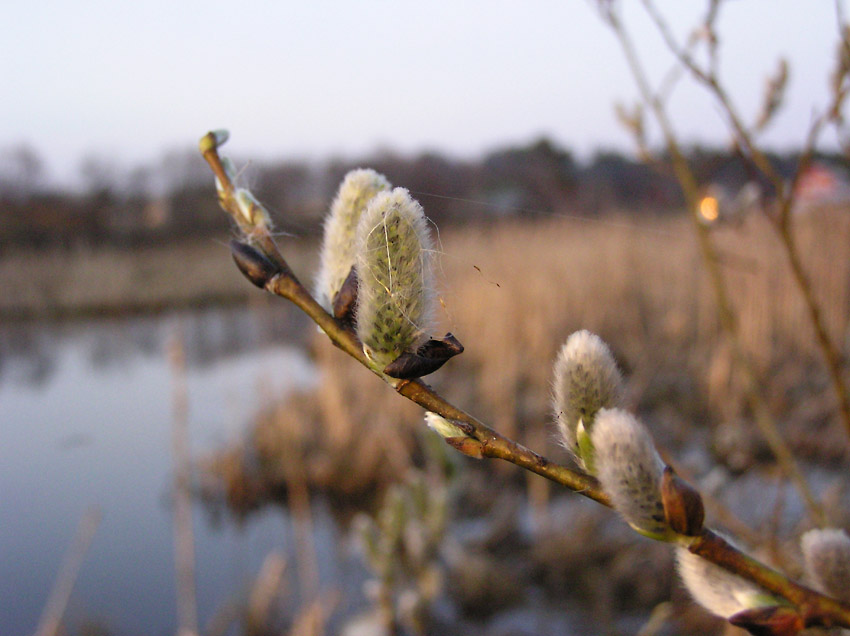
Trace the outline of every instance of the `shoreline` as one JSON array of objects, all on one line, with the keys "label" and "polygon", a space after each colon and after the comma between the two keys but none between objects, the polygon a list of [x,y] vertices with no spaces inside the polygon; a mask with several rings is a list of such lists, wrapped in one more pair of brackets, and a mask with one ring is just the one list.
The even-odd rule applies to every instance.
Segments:
[{"label": "shoreline", "polygon": [[[9,324],[32,322],[54,322],[127,316],[154,315],[173,310],[248,304],[257,290],[246,282],[232,262],[225,241],[198,240],[130,249],[111,247],[88,250],[13,250],[0,256],[0,323]],[[316,250],[313,240],[291,241],[285,249],[292,266],[306,281],[313,268]]]}]

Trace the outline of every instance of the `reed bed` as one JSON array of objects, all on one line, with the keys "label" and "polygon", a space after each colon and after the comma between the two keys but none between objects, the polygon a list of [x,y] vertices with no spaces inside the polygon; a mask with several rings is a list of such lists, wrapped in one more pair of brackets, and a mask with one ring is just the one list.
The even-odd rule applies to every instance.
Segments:
[{"label": "reed bed", "polygon": [[[627,375],[629,405],[657,420],[662,442],[674,451],[701,430],[722,462],[724,447],[714,434],[732,421],[737,425],[735,443],[744,435],[751,450],[737,470],[766,457],[748,417],[743,389],[717,318],[714,301],[687,218],[614,216],[593,221],[570,217],[460,228],[441,235],[439,263],[441,327],[458,335],[467,350],[430,379],[450,399],[535,449],[564,458],[551,442],[549,407],[551,365],[558,348],[570,332],[586,327],[610,342]],[[231,455],[230,464],[249,453],[255,470],[253,480],[260,492],[285,488],[285,480],[274,466],[300,465],[313,487],[345,495],[367,492],[394,479],[415,454],[414,430],[422,427],[421,414],[331,347],[318,333],[310,345],[322,374],[318,388],[306,394],[295,394],[262,409],[246,446]],[[815,463],[841,460],[848,446],[834,409],[835,404],[798,290],[792,285],[782,251],[763,218],[755,215],[740,225],[714,229],[744,345],[766,389],[772,408],[793,448]],[[815,293],[834,341],[841,343],[846,358],[850,320],[850,213],[846,210],[824,210],[796,219],[798,235]]]}]

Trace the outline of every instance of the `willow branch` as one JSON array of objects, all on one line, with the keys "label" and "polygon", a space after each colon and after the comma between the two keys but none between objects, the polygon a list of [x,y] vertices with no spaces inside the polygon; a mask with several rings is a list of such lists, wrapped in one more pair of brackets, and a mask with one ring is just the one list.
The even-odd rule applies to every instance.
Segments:
[{"label": "willow branch", "polygon": [[373,368],[354,333],[342,325],[321,306],[295,275],[275,245],[268,231],[246,225],[233,201],[235,188],[226,174],[214,144],[202,145],[202,152],[221,185],[219,200],[222,206],[235,220],[245,234],[278,269],[278,273],[271,277],[265,285],[265,289],[292,302],[317,324],[335,345],[394,387],[397,392],[426,409],[459,423],[466,434],[480,444],[475,450],[480,456],[503,459],[536,473],[600,503],[610,506],[608,498],[593,478],[555,463],[500,434],[461,409],[449,403],[421,380],[397,380],[380,373]]},{"label": "willow branch", "polygon": [[[701,67],[688,52],[679,45],[672,33],[669,26],[651,0],[642,0],[645,8],[673,56],[701,83],[708,87],[718,100],[737,138],[742,141],[750,159],[769,180],[777,192],[783,192],[785,182],[766,156],[752,141],[752,137],[716,73],[716,52],[712,53],[714,61],[708,70]],[[713,40],[717,38],[712,30],[708,36]],[[707,26],[712,26],[713,22],[706,21]]]},{"label": "willow branch", "polygon": [[[398,393],[427,410],[449,419],[463,431],[471,445],[454,444],[467,455],[502,459],[546,478],[609,508],[612,503],[594,478],[551,461],[501,434],[446,400],[421,380],[396,380],[376,371],[364,353],[360,343],[351,331],[324,310],[294,274],[275,245],[267,228],[248,227],[248,237],[279,270],[263,286],[267,291],[292,302],[315,322],[334,344],[392,386]],[[695,537],[683,537],[682,545],[695,554],[740,576],[787,600],[796,607],[807,625],[850,627],[850,607],[791,581],[785,576],[734,548],[710,529],[705,528]],[[203,155],[219,178],[222,207],[245,229],[236,206],[232,204],[234,188],[222,169],[216,146],[209,139],[211,132],[201,143]]]},{"label": "willow branch", "polygon": [[671,160],[674,172],[685,197],[689,215],[692,220],[702,258],[707,268],[717,307],[719,321],[729,340],[735,361],[745,377],[747,400],[753,412],[756,424],[786,475],[790,478],[801,495],[813,518],[822,526],[825,521],[825,514],[802,473],[787,444],[782,436],[761,392],[756,375],[739,339],[735,317],[721,268],[719,257],[709,234],[709,229],[698,219],[699,193],[697,181],[681,149],[663,103],[653,95],[649,82],[631,38],[616,13],[610,8],[602,10],[602,16],[618,38],[643,100],[651,110],[661,129]]},{"label": "willow branch", "polygon": [[705,529],[700,536],[687,546],[689,551],[744,578],[755,582],[763,588],[789,601],[798,611],[804,627],[829,627],[838,626],[847,627],[850,616],[850,605],[816,592],[789,579],[779,572],[768,567],[735,547],[715,532]]},{"label": "willow branch", "polygon": [[[678,44],[666,21],[651,0],[643,0],[644,6],[670,51],[680,64],[714,96],[730,123],[736,142],[742,145],[750,162],[770,181],[776,193],[778,213],[774,224],[784,249],[794,282],[803,299],[810,322],[815,333],[816,342],[825,362],[832,387],[838,403],[839,416],[848,435],[850,435],[850,391],[844,381],[840,354],[829,336],[818,303],[813,294],[810,281],[802,261],[791,227],[791,214],[796,198],[796,184],[811,162],[817,141],[831,113],[838,111],[845,94],[837,90],[827,112],[815,118],[810,127],[798,162],[790,182],[786,182],[756,143],[751,131],[744,125],[741,117],[718,77],[715,61],[706,69],[700,67],[687,50]],[[717,39],[712,28],[717,2],[713,2],[710,18],[705,21],[709,32],[710,46],[713,50]],[[841,27],[840,5],[836,6]],[[841,46],[848,46],[842,35]],[[711,59],[716,61],[716,51]]]}]

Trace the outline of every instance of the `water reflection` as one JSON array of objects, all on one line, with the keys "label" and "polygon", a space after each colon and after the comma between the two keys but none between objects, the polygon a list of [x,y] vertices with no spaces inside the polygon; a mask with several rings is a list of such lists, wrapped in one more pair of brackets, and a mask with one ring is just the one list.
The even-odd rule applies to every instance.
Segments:
[{"label": "water reflection", "polygon": [[[0,620],[4,635],[14,636],[32,633],[76,524],[85,509],[95,503],[103,512],[103,520],[81,571],[67,614],[72,628],[91,618],[107,625],[115,633],[172,634],[175,625],[171,517],[167,494],[171,484],[171,397],[173,377],[164,352],[169,339],[182,332],[187,359],[190,434],[193,454],[208,450],[237,436],[263,399],[314,383],[315,369],[296,344],[305,334],[305,324],[287,307],[277,304],[252,309],[223,309],[152,317],[52,325],[31,324],[0,328],[0,580],[5,591],[0,596]],[[199,603],[202,623],[257,570],[268,551],[291,552],[289,517],[278,509],[253,516],[243,527],[214,526],[206,514],[196,509],[195,521],[199,569]]]}]

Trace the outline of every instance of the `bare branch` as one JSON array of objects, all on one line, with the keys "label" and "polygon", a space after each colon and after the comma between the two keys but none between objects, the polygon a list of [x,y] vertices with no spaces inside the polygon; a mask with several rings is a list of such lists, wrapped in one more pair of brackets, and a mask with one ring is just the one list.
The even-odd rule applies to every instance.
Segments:
[{"label": "bare branch", "polygon": [[[500,434],[449,402],[420,380],[396,380],[376,371],[364,353],[361,345],[351,330],[324,310],[295,276],[275,246],[267,227],[240,223],[247,238],[263,252],[263,257],[272,262],[273,268],[263,286],[266,290],[291,301],[303,311],[322,329],[332,342],[395,388],[397,392],[426,409],[451,421],[464,437],[447,440],[469,455],[503,459],[556,482],[584,496],[610,507],[611,503],[594,478],[550,461]],[[680,536],[677,542],[695,554],[740,576],[789,601],[804,624],[814,626],[850,626],[850,606],[798,585],[779,573],[739,551],[709,529],[704,528],[694,537]],[[240,222],[241,211],[236,203],[231,182],[220,177],[219,197],[223,208]],[[209,138],[212,133],[201,141],[202,152],[216,175],[226,175],[217,152],[217,144]]]},{"label": "bare branch", "polygon": [[[746,379],[748,401],[753,411],[756,423],[783,470],[793,482],[803,498],[813,518],[822,524],[825,518],[822,508],[815,497],[781,434],[763,396],[753,368],[738,338],[736,321],[728,295],[718,255],[709,235],[709,229],[700,222],[698,213],[699,193],[697,181],[680,147],[674,130],[663,103],[652,94],[649,82],[636,49],[625,27],[614,12],[603,8],[601,14],[618,38],[644,103],[649,107],[662,131],[675,174],[685,197],[694,226],[702,256],[707,268],[714,292],[720,322],[729,339],[736,362],[743,372]],[[656,13],[662,29],[669,34],[669,30],[660,15]],[[646,5],[653,7],[649,0],[644,0]]]},{"label": "bare branch", "polygon": [[[838,411],[845,429],[850,436],[850,391],[843,379],[840,354],[828,334],[790,227],[792,210],[796,200],[796,186],[810,163],[820,135],[828,120],[840,123],[842,106],[850,88],[850,46],[848,42],[848,28],[842,23],[840,2],[836,6],[841,37],[837,65],[832,78],[833,90],[832,102],[824,114],[815,117],[809,129],[799,162],[790,183],[786,182],[755,142],[753,133],[747,128],[717,74],[716,54],[717,36],[713,32],[713,26],[721,0],[712,0],[706,21],[712,59],[708,70],[699,66],[688,51],[677,43],[666,21],[651,0],[642,0],[645,8],[671,52],[691,75],[705,86],[718,102],[728,121],[736,144],[743,154],[771,183],[776,194],[778,212],[776,226],[796,285],[802,296],[838,402]],[[787,63],[781,61],[778,71],[769,85],[762,114],[755,127],[756,131],[768,123],[780,105],[787,82]],[[627,56],[637,57],[633,47]],[[661,102],[651,99],[661,107]]]}]

